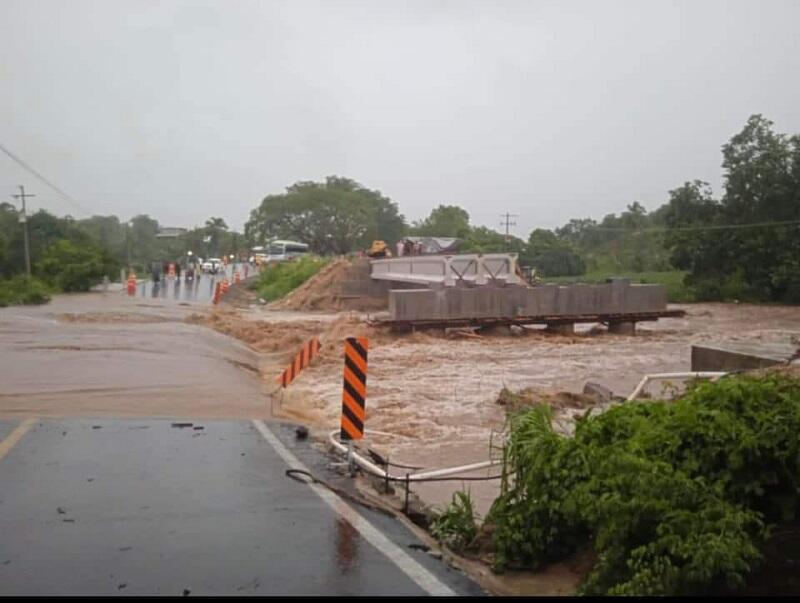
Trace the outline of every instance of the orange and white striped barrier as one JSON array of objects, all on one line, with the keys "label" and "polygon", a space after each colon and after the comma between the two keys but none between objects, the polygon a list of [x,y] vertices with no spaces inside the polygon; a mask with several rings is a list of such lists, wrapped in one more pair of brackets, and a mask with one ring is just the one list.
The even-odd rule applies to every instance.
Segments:
[{"label": "orange and white striped barrier", "polygon": [[345,341],[345,357],[343,391],[340,440],[344,441],[362,439],[364,435],[364,427],[366,415],[365,411],[367,392],[366,387],[368,338],[347,337]]},{"label": "orange and white striped barrier", "polygon": [[318,355],[321,347],[318,339],[314,337],[304,344],[302,349],[298,352],[293,361],[276,379],[281,385],[285,389],[298,375],[303,369],[310,365],[312,359]]},{"label": "orange and white striped barrier", "polygon": [[127,282],[127,293],[132,296],[135,295],[137,286],[137,281],[135,273],[131,272],[128,277]]}]

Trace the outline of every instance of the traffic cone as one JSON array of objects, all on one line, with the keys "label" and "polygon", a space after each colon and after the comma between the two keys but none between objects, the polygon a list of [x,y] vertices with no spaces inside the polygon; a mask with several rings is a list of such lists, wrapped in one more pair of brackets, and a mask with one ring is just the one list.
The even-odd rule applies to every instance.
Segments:
[{"label": "traffic cone", "polygon": [[238,270],[236,270],[234,274],[234,283],[238,285],[240,282],[240,274]]},{"label": "traffic cone", "polygon": [[222,284],[218,283],[216,285],[214,294],[213,299],[213,304],[215,305],[219,304],[220,299],[221,295],[221,285]]}]

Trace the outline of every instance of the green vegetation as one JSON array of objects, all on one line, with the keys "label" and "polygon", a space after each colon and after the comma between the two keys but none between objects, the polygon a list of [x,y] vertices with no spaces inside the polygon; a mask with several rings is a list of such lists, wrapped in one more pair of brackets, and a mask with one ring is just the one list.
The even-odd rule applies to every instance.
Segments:
[{"label": "green vegetation", "polygon": [[686,285],[684,280],[687,273],[683,271],[672,270],[661,272],[595,271],[589,272],[579,278],[571,277],[560,277],[544,279],[546,282],[565,283],[581,282],[596,283],[604,283],[608,278],[615,277],[630,279],[632,283],[653,284],[659,284],[664,286],[667,292],[668,301],[672,303],[687,303],[695,301],[694,293]]},{"label": "green vegetation", "polygon": [[5,307],[11,305],[30,305],[47,303],[50,299],[50,291],[47,285],[41,281],[35,278],[28,279],[27,277],[19,275],[9,279],[0,279],[0,307]]},{"label": "green vegetation", "polygon": [[431,533],[436,539],[445,544],[454,551],[461,551],[474,540],[478,530],[473,503],[469,492],[455,491],[451,503],[435,517],[430,526]]},{"label": "green vegetation", "polygon": [[283,297],[320,271],[330,260],[313,256],[307,256],[284,262],[272,263],[263,268],[254,286],[259,296],[267,301],[272,301]]},{"label": "green vegetation", "polygon": [[93,285],[100,281],[103,277],[117,270],[118,266],[114,260],[101,248],[90,244],[80,246],[68,240],[59,240],[45,250],[39,263],[37,273],[52,286],[64,292],[88,291]]},{"label": "green vegetation", "polygon": [[377,191],[370,190],[350,179],[331,176],[321,183],[311,182],[299,182],[287,188],[284,194],[268,195],[252,213],[245,227],[245,234],[252,241],[266,242],[270,239],[289,239],[307,243],[313,252],[323,255],[346,254],[354,250],[367,248],[373,240],[380,239],[392,244],[404,234],[405,220],[398,212],[397,205]]},{"label": "green vegetation", "polygon": [[486,525],[493,527],[494,569],[535,568],[591,546],[598,559],[579,590],[583,594],[675,595],[712,593],[741,587],[762,558],[760,551],[773,525],[795,521],[800,511],[800,379],[774,373],[765,377],[731,376],[714,383],[697,384],[675,402],[629,402],[595,416],[587,415],[578,420],[574,437],[559,436],[552,428],[552,410],[545,405],[510,415],[508,440],[504,449],[505,469],[501,492],[487,516]]}]

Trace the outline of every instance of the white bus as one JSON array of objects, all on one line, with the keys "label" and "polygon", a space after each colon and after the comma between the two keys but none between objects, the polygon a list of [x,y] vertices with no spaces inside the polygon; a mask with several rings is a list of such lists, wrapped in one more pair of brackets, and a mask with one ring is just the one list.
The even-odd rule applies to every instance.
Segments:
[{"label": "white bus", "polygon": [[268,262],[283,261],[309,254],[309,245],[294,241],[277,240],[269,243],[268,248]]}]

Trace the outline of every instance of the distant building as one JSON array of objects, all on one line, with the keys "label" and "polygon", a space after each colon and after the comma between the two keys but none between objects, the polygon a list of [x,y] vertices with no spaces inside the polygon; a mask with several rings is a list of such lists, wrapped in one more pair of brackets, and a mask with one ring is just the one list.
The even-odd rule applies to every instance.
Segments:
[{"label": "distant building", "polygon": [[189,229],[177,227],[159,227],[159,230],[156,236],[158,238],[177,238],[182,235],[187,233]]}]

